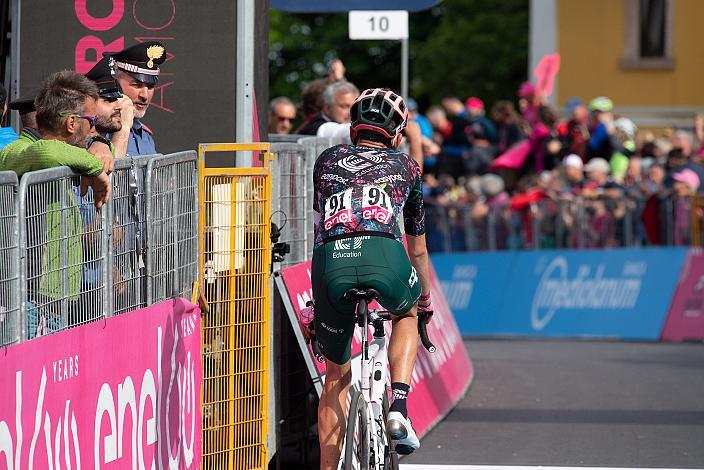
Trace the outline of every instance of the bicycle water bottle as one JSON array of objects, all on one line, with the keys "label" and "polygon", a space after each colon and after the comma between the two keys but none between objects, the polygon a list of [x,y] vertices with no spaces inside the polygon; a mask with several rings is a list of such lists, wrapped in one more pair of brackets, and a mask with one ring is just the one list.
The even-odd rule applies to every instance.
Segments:
[{"label": "bicycle water bottle", "polygon": [[309,302],[311,304],[301,309],[300,314],[300,320],[301,324],[306,332],[313,330],[314,314],[314,309],[313,304]]}]

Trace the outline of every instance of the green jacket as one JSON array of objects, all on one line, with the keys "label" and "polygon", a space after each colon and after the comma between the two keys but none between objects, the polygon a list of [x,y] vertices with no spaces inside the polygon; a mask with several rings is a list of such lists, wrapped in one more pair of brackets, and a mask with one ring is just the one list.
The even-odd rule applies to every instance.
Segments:
[{"label": "green jacket", "polygon": [[[34,254],[35,258],[30,260],[36,271],[29,275],[36,276],[32,290],[46,299],[58,299],[65,296],[70,301],[77,301],[81,288],[83,256],[83,223],[76,195],[69,181],[62,180],[43,184],[32,191],[41,198],[29,197],[26,202],[29,221],[33,225],[32,236],[39,239],[29,241],[30,245],[41,245],[42,249]],[[55,140],[38,140],[26,145],[23,150],[9,153],[0,163],[2,169],[15,171],[19,177],[28,172],[62,166],[66,166],[81,174],[94,177],[103,171],[103,163],[84,149]]]},{"label": "green jacket", "polygon": [[15,171],[19,177],[28,172],[57,167],[66,166],[83,175],[90,176],[98,176],[103,170],[103,163],[96,157],[84,149],[56,140],[41,140],[30,143],[20,151],[9,150],[4,159],[0,156],[0,171],[5,170]]}]

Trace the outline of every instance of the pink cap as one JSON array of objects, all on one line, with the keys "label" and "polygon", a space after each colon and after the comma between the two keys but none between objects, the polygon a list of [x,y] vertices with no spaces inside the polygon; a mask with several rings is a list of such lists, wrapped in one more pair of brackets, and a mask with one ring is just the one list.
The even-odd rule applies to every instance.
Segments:
[{"label": "pink cap", "polygon": [[466,108],[469,109],[483,110],[484,108],[484,104],[482,100],[476,97],[471,97],[466,100],[465,105]]},{"label": "pink cap", "polygon": [[518,96],[524,98],[529,98],[534,96],[536,91],[535,85],[528,81],[526,81],[521,84],[519,89],[517,93]]},{"label": "pink cap", "polygon": [[700,180],[697,174],[691,169],[686,168],[672,175],[673,179],[687,184],[695,193],[698,189],[700,184]]}]

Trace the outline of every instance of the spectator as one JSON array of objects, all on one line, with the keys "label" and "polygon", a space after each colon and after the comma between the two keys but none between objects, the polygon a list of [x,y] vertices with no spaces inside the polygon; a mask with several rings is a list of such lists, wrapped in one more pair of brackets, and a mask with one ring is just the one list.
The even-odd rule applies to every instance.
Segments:
[{"label": "spectator", "polygon": [[589,108],[591,112],[590,134],[590,138],[587,145],[587,157],[591,159],[597,157],[607,159],[611,158],[612,150],[611,141],[610,137],[614,130],[613,123],[613,116],[611,112],[613,108],[613,103],[608,97],[600,96],[590,101]]},{"label": "spectator", "polygon": [[563,166],[564,172],[567,183],[565,190],[573,194],[578,194],[582,189],[584,182],[583,162],[581,156],[574,154],[570,154],[563,159]]},{"label": "spectator", "polygon": [[496,152],[497,156],[503,153],[516,143],[524,139],[525,135],[523,134],[519,125],[519,118],[512,102],[507,100],[501,100],[496,102],[491,111],[491,115],[496,127],[497,133]]},{"label": "spectator", "polygon": [[684,130],[676,130],[672,135],[671,139],[672,147],[675,148],[681,149],[683,154],[685,158],[689,159],[693,154],[693,137],[691,133]]},{"label": "spectator", "polygon": [[665,169],[662,165],[654,161],[648,168],[646,178],[645,177],[643,188],[646,195],[650,195],[657,194],[663,191],[666,174]]},{"label": "spectator", "polygon": [[152,130],[147,127],[142,121],[153,98],[155,86],[157,85],[160,72],[159,66],[166,60],[166,49],[161,43],[154,41],[147,41],[130,47],[112,55],[118,70],[116,77],[122,92],[130,98],[134,105],[134,117],[127,149],[127,154],[131,156],[156,154],[157,152]]},{"label": "spectator", "polygon": [[590,137],[588,122],[589,120],[589,110],[580,102],[573,101],[568,121],[560,124],[557,129],[559,135],[562,141],[563,147],[567,153],[579,155],[585,161],[587,153],[586,147]]},{"label": "spectator", "polygon": [[[485,111],[484,102],[480,99],[475,97],[471,97],[466,100],[465,106],[468,120],[470,125],[469,130],[479,129],[475,125],[481,126],[481,133],[483,138],[493,145],[496,141],[496,129],[493,123],[489,119],[485,117]],[[473,133],[469,135],[470,144],[473,144]]]},{"label": "spectator", "polygon": [[296,117],[296,111],[295,107],[289,98],[281,96],[271,100],[269,108],[269,114],[268,118],[269,122],[269,133],[274,134],[289,134],[291,130],[293,122]]},{"label": "spectator", "polygon": [[304,118],[304,122],[301,125],[294,133],[301,134],[300,129],[307,125],[309,121],[313,120],[323,109],[324,104],[323,97],[324,92],[328,85],[335,82],[345,80],[345,74],[346,70],[344,65],[340,59],[334,59],[330,64],[328,68],[328,74],[326,77],[314,80],[306,85],[301,94],[301,112]]},{"label": "spectator", "polygon": [[635,137],[637,128],[633,121],[627,118],[622,117],[615,120],[613,124],[614,130],[612,137],[612,147],[614,151],[610,159],[610,166],[613,179],[619,184],[623,182],[629,165],[629,158],[636,152],[635,141]]},{"label": "spectator", "polygon": [[84,175],[84,182],[93,188],[96,207],[100,208],[107,201],[110,191],[110,182],[105,168],[110,168],[113,158],[108,146],[99,141],[93,142],[86,152],[85,146],[91,134],[96,118],[95,114],[97,94],[97,86],[83,76],[71,71],[62,71],[50,75],[45,81],[36,99],[37,121],[42,139],[29,145],[20,153],[7,156],[3,163],[3,169],[15,171],[20,177],[26,172],[59,166],[67,166]]},{"label": "spectator", "polygon": [[94,82],[98,89],[98,99],[96,103],[96,112],[97,118],[95,126],[98,136],[108,139],[113,153],[117,157],[123,157],[127,155],[131,132],[133,125],[135,109],[132,100],[121,93],[119,86],[114,77],[116,73],[116,67],[113,59],[109,57],[104,57],[86,74],[86,78]]},{"label": "spectator", "polygon": [[0,152],[0,168],[2,168],[8,155],[19,153],[30,144],[42,138],[37,129],[36,116],[36,110],[34,105],[34,101],[38,92],[34,89],[33,91],[14,100],[9,105],[9,109],[19,111],[22,128],[19,138],[5,147]]},{"label": "spectator", "polygon": [[[359,94],[358,90],[354,85],[346,81],[342,80],[334,82],[327,86],[323,94],[323,107],[322,111],[300,129],[299,128],[298,133],[306,135],[314,135],[332,137],[339,133],[339,136],[349,135],[350,107]],[[346,131],[341,127],[336,124],[345,124]],[[324,124],[331,124],[330,126],[326,126],[320,131]]]},{"label": "spectator", "polygon": [[690,226],[691,216],[691,197],[695,195],[700,185],[700,180],[697,174],[692,170],[688,168],[684,168],[673,175],[674,184],[673,189],[675,198],[674,205],[674,236],[673,240],[675,245],[688,245],[691,241],[691,230]]},{"label": "spectator", "polygon": [[[18,137],[16,133],[12,127],[0,127],[0,150],[2,149],[12,142],[16,141]],[[5,88],[0,83],[0,125],[4,122],[6,114],[8,109],[7,100],[7,92]]]},{"label": "spectator", "polygon": [[407,105],[410,119],[414,121],[419,125],[421,132],[422,136],[428,138],[432,138],[433,134],[433,129],[432,125],[428,119],[419,112],[417,102],[412,98],[407,99]]},{"label": "spectator", "polygon": [[460,99],[456,97],[444,97],[441,101],[441,105],[445,110],[448,116],[452,118],[459,116],[465,117],[466,113],[466,110]]},{"label": "spectator", "polygon": [[472,176],[477,175],[483,175],[487,172],[495,153],[494,149],[485,134],[486,130],[478,121],[471,125],[473,140],[473,145],[462,153],[462,159],[464,167],[464,175]]},{"label": "spectator", "polygon": [[587,176],[587,180],[584,185],[583,194],[588,197],[594,198],[599,197],[610,197],[617,198],[621,196],[620,186],[614,182],[610,177],[610,167],[608,162],[604,159],[597,157],[588,162],[584,169]]}]

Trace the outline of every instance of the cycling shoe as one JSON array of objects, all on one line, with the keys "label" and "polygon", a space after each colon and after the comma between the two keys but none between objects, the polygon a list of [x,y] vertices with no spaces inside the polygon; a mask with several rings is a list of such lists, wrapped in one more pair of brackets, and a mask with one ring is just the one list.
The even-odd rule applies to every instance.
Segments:
[{"label": "cycling shoe", "polygon": [[389,413],[387,420],[387,431],[394,447],[396,452],[401,455],[408,455],[420,447],[420,443],[413,428],[409,419],[404,417],[400,412],[393,411]]}]

